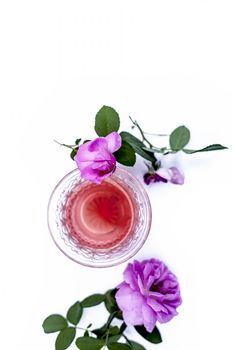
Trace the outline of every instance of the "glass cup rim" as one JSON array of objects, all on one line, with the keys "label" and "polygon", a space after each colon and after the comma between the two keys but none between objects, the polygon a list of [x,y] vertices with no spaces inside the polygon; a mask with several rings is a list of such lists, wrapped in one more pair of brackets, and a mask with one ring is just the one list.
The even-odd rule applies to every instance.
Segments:
[{"label": "glass cup rim", "polygon": [[143,229],[142,238],[137,246],[125,256],[112,261],[107,263],[94,262],[88,259],[84,260],[78,258],[78,256],[71,256],[66,250],[67,247],[64,242],[62,244],[62,239],[58,240],[53,231],[51,221],[51,209],[52,203],[54,199],[55,194],[58,192],[61,185],[74,175],[76,175],[79,179],[80,183],[87,181],[81,178],[79,169],[77,168],[74,169],[61,178],[56,185],[53,190],[49,198],[47,209],[47,223],[50,234],[55,244],[64,255],[73,261],[84,266],[95,268],[103,268],[115,266],[123,263],[127,261],[137,254],[144,244],[149,234],[151,226],[152,218],[152,210],[149,198],[147,192],[138,178],[127,170],[123,168],[118,166],[115,172],[110,177],[118,177],[119,175],[126,176],[132,180],[132,181],[140,191],[140,193],[145,203],[145,207],[146,217],[147,221]]}]

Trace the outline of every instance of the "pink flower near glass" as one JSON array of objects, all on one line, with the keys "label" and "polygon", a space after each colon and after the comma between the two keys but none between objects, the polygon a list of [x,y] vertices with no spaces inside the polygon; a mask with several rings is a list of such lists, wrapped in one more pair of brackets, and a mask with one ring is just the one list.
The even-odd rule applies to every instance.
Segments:
[{"label": "pink flower near glass", "polygon": [[157,322],[164,323],[170,321],[177,313],[176,308],[182,303],[179,286],[177,279],[164,263],[156,259],[143,260],[142,262],[134,261],[134,263],[128,265],[124,272],[124,281],[117,287],[119,288],[116,294],[116,300],[119,307],[122,311],[124,320],[127,325],[144,325],[144,326],[148,332],[152,332]]},{"label": "pink flower near glass", "polygon": [[144,182],[148,185],[153,182],[163,182],[165,183],[170,182],[174,184],[184,185],[184,176],[178,168],[174,167],[166,168],[162,168],[162,167],[152,173],[149,172],[144,175]]},{"label": "pink flower near glass", "polygon": [[80,171],[82,177],[95,183],[101,183],[102,180],[113,173],[116,167],[116,160],[113,154],[116,151],[121,147],[121,137],[117,132],[113,132],[105,137],[100,137],[93,140],[85,143],[80,146],[74,159]]}]

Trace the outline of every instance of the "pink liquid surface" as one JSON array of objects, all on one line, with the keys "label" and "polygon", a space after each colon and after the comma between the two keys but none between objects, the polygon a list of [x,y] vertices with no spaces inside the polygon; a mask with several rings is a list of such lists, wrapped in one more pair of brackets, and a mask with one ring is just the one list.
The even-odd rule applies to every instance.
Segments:
[{"label": "pink liquid surface", "polygon": [[127,236],[131,234],[134,226],[136,207],[127,189],[117,183],[109,178],[98,185],[89,183],[85,183],[76,187],[68,199],[65,208],[65,219],[69,234],[83,246],[100,249],[111,248],[120,244]]}]

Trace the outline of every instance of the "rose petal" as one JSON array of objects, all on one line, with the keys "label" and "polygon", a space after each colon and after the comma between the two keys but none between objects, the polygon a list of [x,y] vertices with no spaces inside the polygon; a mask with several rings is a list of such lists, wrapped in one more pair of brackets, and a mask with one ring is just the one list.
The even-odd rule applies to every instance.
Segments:
[{"label": "rose petal", "polygon": [[143,179],[144,177],[144,181],[148,186],[151,183],[161,182],[166,183],[169,181],[165,178],[161,176],[156,172],[152,174],[148,173],[144,174]]},{"label": "rose petal", "polygon": [[139,292],[135,291],[132,290],[129,286],[125,284],[117,291],[116,296],[116,300],[119,307],[122,311],[124,320],[127,325],[138,325],[143,324],[142,313],[142,309],[141,311],[143,301],[143,297],[142,296]]},{"label": "rose petal", "polygon": [[171,180],[171,183],[176,184],[183,185],[184,183],[184,175],[180,172],[178,168],[174,167],[171,167],[169,168],[171,176],[170,182]]},{"label": "rose petal", "polygon": [[123,318],[126,325],[130,326],[143,325],[143,319],[142,314],[141,307],[139,308],[135,308],[131,310],[124,310],[123,313]]},{"label": "rose petal", "polygon": [[148,332],[152,332],[155,326],[157,319],[156,314],[151,307],[144,303],[142,306],[143,323],[145,327]]},{"label": "rose petal", "polygon": [[105,148],[107,151],[108,145],[106,138],[100,137],[90,142],[88,142],[88,150],[91,152],[102,152]]},{"label": "rose petal", "polygon": [[128,308],[130,304],[129,301],[131,298],[132,291],[130,287],[124,282],[118,290],[115,296],[116,300],[117,303],[120,309],[123,310]]},{"label": "rose petal", "polygon": [[141,277],[140,278],[139,274],[137,280],[139,289],[141,294],[145,296],[147,293],[147,291],[143,284]]},{"label": "rose petal", "polygon": [[75,157],[74,158],[77,164],[77,166],[79,162],[92,161],[94,160],[96,156],[96,152],[90,152],[89,149],[89,144],[92,142],[87,142],[87,143],[80,145]]},{"label": "rose petal", "polygon": [[171,179],[171,174],[169,170],[169,169],[164,168],[160,168],[156,171],[156,175],[157,174],[164,179],[166,179],[168,181],[172,180]]},{"label": "rose petal", "polygon": [[81,177],[82,177],[90,181],[98,184],[101,183],[101,179],[98,175],[98,174],[95,170],[90,167],[86,166],[88,167],[85,167],[81,169],[79,168],[80,169]]},{"label": "rose petal", "polygon": [[167,311],[167,309],[160,303],[154,298],[150,297],[148,297],[147,300],[147,304],[156,312],[162,311],[166,313]]},{"label": "rose petal", "polygon": [[149,276],[147,282],[146,281],[146,286],[147,290],[151,290],[150,289],[153,284],[155,279],[153,275],[151,276]]},{"label": "rose petal", "polygon": [[78,167],[81,173],[81,177],[82,175],[82,170],[92,166],[93,162],[92,161],[88,161],[82,162],[76,161]]},{"label": "rose petal", "polygon": [[148,261],[148,262],[145,266],[143,270],[143,275],[145,280],[147,280],[151,274],[152,272],[153,274],[154,266],[153,262]]},{"label": "rose petal", "polygon": [[132,264],[128,264],[127,268],[125,269],[124,274],[123,272],[125,282],[129,284],[131,288],[131,289],[136,290],[138,290],[137,278],[134,272]]},{"label": "rose petal", "polygon": [[105,137],[105,139],[107,142],[107,146],[108,150],[112,153],[116,151],[121,147],[122,141],[120,136],[117,132],[113,132],[111,133]]},{"label": "rose petal", "polygon": [[141,294],[137,291],[133,291],[126,283],[125,285],[121,286],[119,290],[117,292],[115,298],[116,296],[116,299],[117,303],[121,310],[130,310],[138,305],[141,305],[143,298]]},{"label": "rose petal", "polygon": [[159,312],[158,311],[157,317],[159,322],[161,323],[165,323],[169,321],[175,316],[178,314],[175,310],[174,314],[170,312],[169,313]]}]

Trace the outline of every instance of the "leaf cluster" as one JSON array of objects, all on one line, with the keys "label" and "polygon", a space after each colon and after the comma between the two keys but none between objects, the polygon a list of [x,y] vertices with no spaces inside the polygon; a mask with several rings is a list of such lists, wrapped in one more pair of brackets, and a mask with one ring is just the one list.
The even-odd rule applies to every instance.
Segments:
[{"label": "leaf cluster", "polygon": [[[116,160],[120,163],[129,166],[134,166],[136,159],[136,154],[140,155],[144,159],[153,163],[156,163],[155,153],[162,153],[165,155],[169,153],[175,153],[181,151],[183,151],[188,154],[226,149],[227,147],[223,146],[220,144],[213,144],[200,149],[193,150],[185,148],[190,140],[190,130],[185,126],[180,126],[174,129],[169,136],[169,147],[160,147],[162,148],[154,147],[147,139],[144,133],[138,123],[130,118],[133,122],[133,126],[137,127],[142,137],[142,141],[130,133],[124,131],[120,133],[122,140],[122,146],[115,154]],[[111,107],[103,106],[96,115],[95,122],[95,130],[98,136],[105,136],[114,131],[118,131],[120,126],[120,119],[118,113]]]},{"label": "leaf cluster", "polygon": [[[133,128],[137,128],[141,136],[141,140],[129,132],[121,131],[120,134],[122,141],[122,145],[120,149],[114,153],[114,155],[118,163],[127,166],[134,166],[137,154],[147,161],[151,162],[152,165],[155,170],[158,168],[156,153],[166,155],[170,153],[175,153],[182,151],[188,154],[220,150],[228,148],[219,144],[214,144],[198,149],[192,149],[186,148],[190,140],[190,130],[184,125],[178,127],[173,130],[169,136],[169,145],[164,147],[156,147],[148,140],[138,123],[130,118],[133,124]],[[103,106],[97,113],[95,119],[95,125],[94,127],[96,132],[99,137],[104,137],[113,132],[119,132],[120,124],[120,120],[119,115],[115,109],[109,106]],[[70,156],[73,160],[78,150],[81,140],[80,138],[75,141],[75,145],[71,146],[66,146],[72,149]],[[84,140],[83,143],[84,143],[90,140]]]},{"label": "leaf cluster", "polygon": [[[140,155],[143,158],[152,162],[155,161],[154,155],[150,153],[143,149],[145,146],[143,142],[129,132],[119,132],[122,140],[122,145],[120,149],[114,153],[114,155],[118,163],[128,166],[133,166],[136,161],[136,154]],[[103,106],[98,112],[95,119],[95,130],[98,136],[102,137],[106,136],[112,132],[118,132],[120,125],[120,119],[118,113],[111,107],[107,106]]]},{"label": "leaf cluster", "polygon": [[[107,291],[105,294],[94,294],[87,297],[82,301],[75,302],[68,310],[65,317],[59,314],[52,314],[45,319],[42,326],[45,333],[52,333],[59,332],[56,338],[55,345],[55,350],[66,350],[74,341],[77,348],[81,350],[99,350],[103,348],[111,350],[146,350],[144,346],[132,340],[128,339],[124,332],[127,327],[122,318],[122,314],[117,305],[115,297],[117,289]],[[89,324],[85,329],[78,326],[83,314],[84,309],[99,305],[103,302],[109,314],[107,321],[103,326],[97,329],[92,329],[92,324]],[[152,333],[148,333],[143,326],[136,326],[135,329],[143,338],[152,343],[157,344],[163,341],[158,329],[155,327]],[[115,318],[121,320],[122,322],[120,326],[112,325],[112,323]],[[81,335],[77,336],[78,331],[82,333]]]},{"label": "leaf cluster", "polygon": [[176,153],[180,151],[182,151],[188,154],[211,151],[220,150],[226,149],[228,147],[223,146],[220,144],[213,144],[200,149],[196,149],[194,150],[185,148],[189,142],[190,140],[190,135],[191,135],[190,131],[187,127],[183,125],[184,126],[180,126],[173,130],[169,137],[169,147],[163,147],[159,149],[153,146],[151,148],[145,147],[144,148],[147,152],[151,152],[153,153],[155,152],[162,153],[165,155],[171,153]]}]

